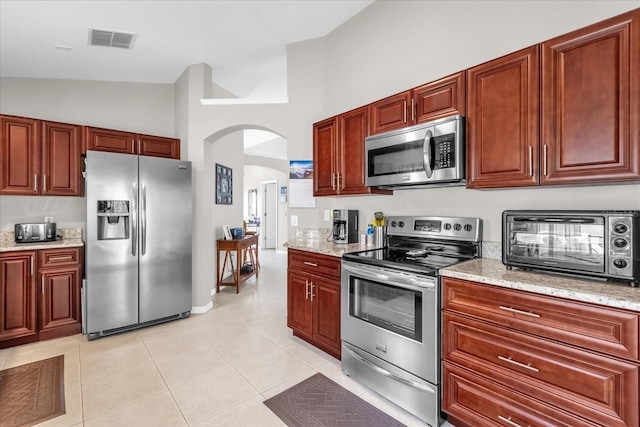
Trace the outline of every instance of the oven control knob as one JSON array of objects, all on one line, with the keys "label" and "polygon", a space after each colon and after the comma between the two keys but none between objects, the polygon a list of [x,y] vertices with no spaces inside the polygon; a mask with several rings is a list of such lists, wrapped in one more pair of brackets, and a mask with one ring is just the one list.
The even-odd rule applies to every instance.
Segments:
[{"label": "oven control knob", "polygon": [[464,230],[468,232],[470,232],[472,230],[472,226],[469,224],[465,224],[464,226]]},{"label": "oven control knob", "polygon": [[618,223],[620,224],[615,224],[613,228],[616,233],[622,234],[626,232],[627,232],[628,228],[626,224]]},{"label": "oven control knob", "polygon": [[627,246],[627,240],[623,238],[615,238],[613,241],[613,245],[618,248],[623,248]]},{"label": "oven control knob", "polygon": [[455,224],[454,226],[454,230],[456,231],[460,231],[462,227],[460,224]]},{"label": "oven control knob", "polygon": [[628,264],[626,260],[622,259],[616,259],[613,261],[613,265],[618,268],[622,269],[626,267],[627,267]]},{"label": "oven control knob", "polygon": [[451,224],[447,223],[444,224],[444,229],[446,230],[450,230],[452,228]]},{"label": "oven control knob", "polygon": [[391,221],[391,227],[395,227],[397,226],[397,222],[395,221]]},{"label": "oven control knob", "polygon": [[403,221],[399,221],[398,223],[398,227],[403,228],[405,224]]}]

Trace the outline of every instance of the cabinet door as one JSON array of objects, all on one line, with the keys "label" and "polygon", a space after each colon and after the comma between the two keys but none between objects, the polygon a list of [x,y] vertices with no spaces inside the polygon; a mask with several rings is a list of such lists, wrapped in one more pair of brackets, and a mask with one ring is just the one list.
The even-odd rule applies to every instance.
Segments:
[{"label": "cabinet door", "polygon": [[413,97],[415,105],[415,123],[421,123],[453,115],[459,114],[464,115],[466,110],[465,99],[465,87],[466,76],[464,72],[460,72],[455,74],[413,89]]},{"label": "cabinet door", "polygon": [[486,188],[532,186],[538,184],[539,114],[539,60],[538,47],[534,46],[469,69],[467,73],[468,96],[466,125],[467,133],[467,188]]},{"label": "cabinet door", "polygon": [[80,266],[54,270],[42,270],[40,276],[40,286],[39,321],[40,327],[39,336],[41,340],[63,336],[81,332],[81,322],[80,285],[81,279]]},{"label": "cabinet door", "polygon": [[110,152],[128,154],[136,154],[136,150],[137,148],[135,143],[137,138],[136,134],[120,131],[88,127],[86,129],[86,146],[87,150],[103,151]]},{"label": "cabinet door", "polygon": [[311,296],[313,311],[313,337],[314,341],[320,344],[331,354],[340,360],[341,350],[340,317],[340,283],[329,280],[316,276],[312,276]]},{"label": "cabinet door", "polygon": [[0,138],[0,151],[2,155],[0,163],[0,194],[11,195],[37,195],[39,191],[38,186],[38,176],[40,169],[40,135],[39,120],[8,116],[0,116],[1,131]]},{"label": "cabinet door", "polygon": [[313,170],[314,192],[314,196],[337,195],[336,181],[337,177],[337,125],[335,117],[317,123],[313,125],[313,155],[314,165]]},{"label": "cabinet door", "polygon": [[50,195],[81,196],[81,162],[82,132],[81,126],[63,123],[47,122],[42,122],[42,171],[41,194]]},{"label": "cabinet door", "polygon": [[295,333],[303,335],[310,339],[312,336],[312,314],[310,297],[311,285],[309,275],[293,270],[289,270],[287,284],[287,326],[294,330]]},{"label": "cabinet door", "polygon": [[371,134],[376,134],[402,128],[411,125],[413,122],[412,114],[413,110],[412,106],[411,91],[407,91],[402,93],[391,96],[375,102],[371,104],[370,116],[371,124]]},{"label": "cabinet door", "polygon": [[162,157],[167,158],[180,159],[180,141],[179,139],[145,135],[138,135],[138,154],[147,156]]},{"label": "cabinet door", "polygon": [[0,255],[0,348],[21,344],[38,340],[38,336],[36,320],[36,296],[34,279],[35,257],[35,252],[29,251],[20,251]]},{"label": "cabinet door", "polygon": [[339,194],[361,194],[370,192],[366,186],[364,149],[365,147],[365,139],[368,135],[368,107],[362,107],[339,116],[338,121],[338,164],[339,178],[337,184]]},{"label": "cabinet door", "polygon": [[632,180],[640,180],[640,78],[640,9],[620,16],[553,39],[542,44],[542,95],[543,169],[541,174],[542,184],[559,184]]}]

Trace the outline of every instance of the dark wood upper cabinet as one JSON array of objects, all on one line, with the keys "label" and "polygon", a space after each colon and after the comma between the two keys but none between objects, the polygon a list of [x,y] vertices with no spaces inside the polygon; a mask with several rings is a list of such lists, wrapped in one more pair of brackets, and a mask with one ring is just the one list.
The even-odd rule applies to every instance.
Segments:
[{"label": "dark wood upper cabinet", "polygon": [[377,134],[453,115],[465,113],[465,82],[466,76],[464,72],[460,72],[412,89],[380,100],[370,104],[371,113],[370,128],[370,134]]},{"label": "dark wood upper cabinet", "polygon": [[561,36],[543,43],[469,69],[467,79],[468,90],[467,119],[467,188],[491,188],[539,185],[560,185],[609,183],[640,180],[640,45],[640,8],[630,12]]},{"label": "dark wood upper cabinet", "polygon": [[2,154],[0,176],[0,194],[9,195],[39,195],[38,182],[38,177],[40,170],[41,149],[39,120],[12,116],[0,116],[1,131],[0,138],[0,149]]},{"label": "dark wood upper cabinet", "polygon": [[533,46],[469,69],[467,80],[467,105],[466,128],[467,160],[467,188],[483,188],[517,186],[530,186],[538,184],[539,118],[539,46]]},{"label": "dark wood upper cabinet", "polygon": [[541,175],[541,184],[560,184],[590,182],[604,182],[640,179],[640,9],[632,12],[601,22],[542,43],[542,127],[543,169]]},{"label": "dark wood upper cabinet", "polygon": [[149,156],[180,159],[180,139],[164,137],[138,134],[129,132],[91,127],[86,127],[86,150],[102,151],[109,152],[127,154],[135,154]]},{"label": "dark wood upper cabinet", "polygon": [[1,116],[2,136],[0,144],[2,151],[2,162],[0,174],[0,194],[11,195],[53,195],[82,196],[81,161],[82,133],[80,125],[43,121],[36,119],[8,116]]},{"label": "dark wood upper cabinet", "polygon": [[392,194],[392,191],[366,187],[365,139],[368,135],[369,113],[369,106],[364,106],[314,124],[313,128],[314,190],[314,196],[358,195],[375,193],[380,194]]}]

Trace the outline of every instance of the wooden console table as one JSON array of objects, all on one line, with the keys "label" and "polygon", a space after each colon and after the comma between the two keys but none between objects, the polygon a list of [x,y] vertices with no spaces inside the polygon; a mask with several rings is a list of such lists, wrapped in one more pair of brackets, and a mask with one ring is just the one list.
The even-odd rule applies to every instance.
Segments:
[{"label": "wooden console table", "polygon": [[[235,286],[238,294],[240,285],[255,274],[257,278],[260,265],[258,259],[258,233],[251,235],[247,235],[243,238],[230,240],[218,239],[216,256],[218,277],[216,285],[216,292],[219,292],[220,286]],[[250,265],[252,268],[250,272],[242,273],[240,268],[244,265]],[[232,274],[225,278],[224,274],[227,266],[227,262],[229,262]],[[236,252],[236,261],[235,266],[230,252]],[[220,257],[224,251],[224,259],[221,269],[220,262]]]}]

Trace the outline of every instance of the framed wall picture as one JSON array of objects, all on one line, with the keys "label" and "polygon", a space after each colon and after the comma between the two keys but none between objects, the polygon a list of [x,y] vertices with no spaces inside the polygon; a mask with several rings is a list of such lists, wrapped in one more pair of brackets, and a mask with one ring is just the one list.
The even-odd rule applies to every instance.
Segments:
[{"label": "framed wall picture", "polygon": [[230,205],[233,203],[232,182],[232,170],[231,168],[215,163],[216,173],[216,204],[225,204]]}]

